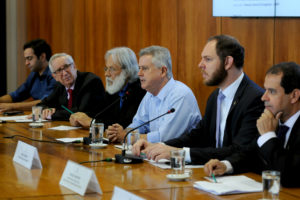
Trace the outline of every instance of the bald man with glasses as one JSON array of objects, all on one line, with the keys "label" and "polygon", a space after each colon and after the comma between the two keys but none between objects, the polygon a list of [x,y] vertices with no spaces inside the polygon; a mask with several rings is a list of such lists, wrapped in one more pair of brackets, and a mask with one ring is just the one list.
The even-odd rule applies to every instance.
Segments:
[{"label": "bald man with glasses", "polygon": [[[38,105],[43,106],[43,118],[46,119],[57,120],[61,120],[68,121],[70,117],[71,113],[80,112],[89,112],[93,113],[96,107],[103,99],[105,94],[103,84],[100,78],[94,74],[89,72],[82,72],[78,71],[72,57],[69,55],[64,53],[60,53],[54,55],[50,58],[49,65],[53,77],[57,82],[54,88],[52,93],[40,103]],[[67,108],[68,110],[64,109]]]}]

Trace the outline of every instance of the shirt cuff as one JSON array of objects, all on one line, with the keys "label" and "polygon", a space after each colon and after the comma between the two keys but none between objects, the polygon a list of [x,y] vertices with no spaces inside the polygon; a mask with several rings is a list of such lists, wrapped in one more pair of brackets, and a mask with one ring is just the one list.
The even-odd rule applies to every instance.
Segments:
[{"label": "shirt cuff", "polygon": [[277,137],[275,133],[276,132],[270,131],[272,132],[268,132],[262,135],[258,138],[257,143],[259,147],[263,146],[266,142],[272,138],[273,138]]},{"label": "shirt cuff", "polygon": [[190,149],[191,148],[185,147],[182,149],[185,150],[185,162],[191,163]]},{"label": "shirt cuff", "polygon": [[222,160],[224,161],[221,161],[224,165],[225,163],[226,169],[225,173],[228,174],[232,174],[233,172],[233,168],[230,162],[226,160]]}]

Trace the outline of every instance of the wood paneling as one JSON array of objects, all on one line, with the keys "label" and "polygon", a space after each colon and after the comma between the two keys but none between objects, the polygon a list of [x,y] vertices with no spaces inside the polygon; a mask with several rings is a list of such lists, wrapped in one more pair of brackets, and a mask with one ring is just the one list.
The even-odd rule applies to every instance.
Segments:
[{"label": "wood paneling", "polygon": [[251,79],[257,83],[258,83],[262,88],[266,70],[273,64],[273,57],[274,51],[273,47],[274,35],[274,19],[268,18],[269,19],[259,18],[222,18],[222,34],[228,34],[236,37],[245,48],[245,54],[244,71]]},{"label": "wood paneling", "polygon": [[202,77],[200,69],[199,70],[198,65],[201,60],[201,53],[207,39],[211,36],[217,34],[220,24],[220,19],[212,17],[212,5],[210,0],[201,1],[195,0],[190,0],[188,1],[179,1],[178,12],[178,63],[177,76],[179,80],[187,84],[193,91],[198,101],[202,114],[204,114],[204,110],[206,103],[206,101],[211,91],[216,87],[211,87],[205,86],[202,82]]},{"label": "wood paneling", "polygon": [[104,82],[104,75],[103,68],[105,63],[104,60],[104,55],[106,51],[114,47],[123,46],[127,46],[136,52],[140,49],[140,23],[140,0],[134,0],[125,1],[121,0],[91,0],[86,2],[86,36],[85,40],[86,46],[86,63],[88,70],[93,72],[100,76]]},{"label": "wood paneling", "polygon": [[108,49],[118,46],[127,46],[131,48],[138,54],[140,49],[150,45],[160,45],[169,48],[172,56],[174,78],[187,84],[193,91],[197,97],[200,109],[204,113],[207,97],[214,88],[205,86],[202,82],[202,76],[197,66],[201,59],[201,51],[208,37],[217,34],[228,34],[237,38],[245,48],[246,52],[244,71],[256,82],[262,87],[266,70],[272,65],[279,62],[292,60],[300,63],[299,50],[300,18],[219,18],[212,17],[212,0],[89,0],[27,0],[27,30],[28,40],[39,37],[44,38],[51,44],[54,52],[64,51],[72,55],[80,70],[94,72],[104,80],[103,68],[104,64],[104,54]]},{"label": "wood paneling", "polygon": [[141,38],[140,36],[141,42],[141,48],[143,48],[152,45],[158,45],[163,46],[169,49],[171,54],[172,60],[172,69],[174,77],[176,78],[177,64],[178,57],[177,56],[177,43],[178,37],[177,30],[177,0],[142,0],[141,16],[142,20],[141,25],[142,23]]},{"label": "wood paneling", "polygon": [[298,18],[280,18],[275,21],[275,41],[276,41],[274,45],[275,55],[274,63],[276,64],[277,63],[287,61],[294,61],[300,64],[300,39],[299,35],[300,31],[300,19]]},{"label": "wood paneling", "polygon": [[45,0],[41,1],[37,0],[28,0],[27,12],[28,24],[27,30],[28,34],[28,40],[37,38],[41,38],[45,39],[51,45],[53,53],[57,53],[64,52],[70,54],[74,59],[79,70],[88,70],[84,68],[86,55],[85,54],[85,25],[84,21],[85,13],[84,7],[85,5],[84,1],[78,0]]}]

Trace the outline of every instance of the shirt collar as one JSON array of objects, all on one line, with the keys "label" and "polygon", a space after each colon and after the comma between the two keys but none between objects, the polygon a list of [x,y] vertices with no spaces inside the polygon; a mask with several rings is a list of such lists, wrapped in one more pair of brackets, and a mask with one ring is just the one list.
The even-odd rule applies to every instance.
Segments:
[{"label": "shirt collar", "polygon": [[70,88],[65,87],[65,88],[68,93],[68,89],[74,90],[75,84],[75,80],[73,84]]},{"label": "shirt collar", "polygon": [[118,93],[120,97],[123,97],[125,94],[128,86],[128,82],[125,86],[126,87],[122,87],[124,88],[118,92],[120,93]]},{"label": "shirt collar", "polygon": [[38,77],[41,78],[48,76],[49,73],[51,76],[51,73],[48,65],[41,75],[40,76],[39,72],[35,72]]},{"label": "shirt collar", "polygon": [[[292,128],[294,125],[300,114],[300,110],[297,112],[287,120],[287,121],[283,124],[289,127],[290,128]],[[281,124],[280,121],[279,124]]]},{"label": "shirt collar", "polygon": [[220,92],[221,90],[222,92],[227,99],[233,99],[238,88],[244,76],[244,73],[242,73],[236,80],[222,91],[220,88]]},{"label": "shirt collar", "polygon": [[156,97],[161,100],[162,100],[169,94],[171,89],[172,89],[174,84],[175,84],[175,80],[172,78],[170,78],[170,79],[166,84],[160,91]]}]

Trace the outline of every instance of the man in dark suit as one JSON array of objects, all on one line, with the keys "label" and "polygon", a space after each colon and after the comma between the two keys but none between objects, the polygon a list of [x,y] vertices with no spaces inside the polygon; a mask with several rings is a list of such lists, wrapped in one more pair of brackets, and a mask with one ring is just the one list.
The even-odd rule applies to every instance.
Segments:
[{"label": "man in dark suit", "polygon": [[[170,151],[179,148],[184,148],[186,152],[186,161],[196,163],[203,164],[212,158],[217,158],[223,160],[227,163],[236,158],[230,156],[236,151],[241,148],[245,148],[257,135],[257,131],[255,125],[257,120],[263,109],[263,104],[260,99],[264,91],[253,82],[243,73],[244,53],[244,49],[237,40],[232,37],[224,35],[220,35],[209,38],[207,43],[202,52],[202,61],[199,63],[199,67],[202,71],[204,83],[209,86],[216,86],[220,87],[212,93],[208,100],[204,118],[199,122],[198,126],[189,133],[187,133],[175,139],[167,141],[163,144],[152,144],[144,140],[140,140],[134,147],[133,152],[139,156],[141,151],[145,153],[149,159],[158,160],[162,158],[170,159]],[[217,105],[218,97],[220,103]]]},{"label": "man in dark suit", "polygon": [[[106,78],[106,91],[104,101],[98,104],[97,111],[96,122],[103,122],[105,125],[105,127],[114,123],[117,123],[124,127],[126,127],[131,123],[140,103],[146,92],[146,91],[141,88],[140,83],[138,76],[138,66],[137,59],[135,54],[130,48],[124,47],[118,47],[110,50],[106,52],[105,57],[105,65],[104,69]],[[86,128],[90,126],[92,119],[96,116],[88,113],[78,112],[71,115],[70,120],[71,125],[76,126],[82,126]]]},{"label": "man in dark suit", "polygon": [[[102,82],[100,78],[94,74],[89,72],[79,72],[77,69],[72,57],[69,55],[64,53],[60,53],[52,56],[49,62],[49,66],[53,76],[58,83],[56,85],[52,93],[39,104],[45,108],[43,111],[43,118],[55,120],[69,120],[71,113],[69,112],[80,112],[78,111],[87,112],[94,112],[95,105],[97,105],[103,100],[104,94],[104,88]],[[61,106],[67,107],[70,111],[68,111]]]},{"label": "man in dark suit", "polygon": [[[264,85],[266,90],[262,98],[265,105],[265,109],[261,116],[257,121],[257,128],[260,134],[259,138],[255,141],[252,149],[246,153],[233,166],[233,172],[241,172],[245,171],[245,166],[252,166],[252,170],[259,171],[268,169],[271,170],[277,170],[281,172],[281,182],[283,186],[290,187],[300,186],[300,174],[299,170],[300,166],[300,116],[300,66],[292,62],[276,64],[269,69],[266,75]],[[228,171],[226,167],[221,164],[218,160],[212,160],[205,165],[205,170],[208,175],[212,172],[221,175]]]}]

